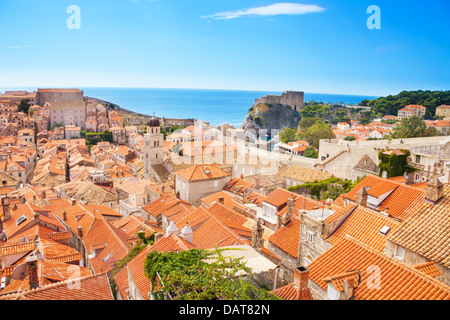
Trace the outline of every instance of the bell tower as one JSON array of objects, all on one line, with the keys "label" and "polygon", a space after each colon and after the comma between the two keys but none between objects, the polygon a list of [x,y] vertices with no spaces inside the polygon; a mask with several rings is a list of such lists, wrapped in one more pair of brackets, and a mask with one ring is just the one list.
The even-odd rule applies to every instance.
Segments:
[{"label": "bell tower", "polygon": [[160,131],[160,123],[158,119],[153,116],[147,124],[147,132],[144,136],[145,143],[144,152],[145,176],[153,176],[152,165],[161,165],[163,162],[163,135]]}]

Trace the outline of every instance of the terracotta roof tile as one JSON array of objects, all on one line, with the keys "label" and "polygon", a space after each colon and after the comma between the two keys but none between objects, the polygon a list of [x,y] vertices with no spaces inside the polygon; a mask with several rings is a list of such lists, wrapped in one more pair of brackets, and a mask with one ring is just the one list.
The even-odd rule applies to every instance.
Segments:
[{"label": "terracotta roof tile", "polygon": [[[382,251],[384,250],[384,245],[387,237],[379,232],[385,226],[389,227],[391,232],[400,225],[400,223],[373,210],[364,207],[358,206],[338,228],[335,232],[326,239],[331,244],[335,245],[344,239],[348,235],[377,250]],[[355,208],[353,204],[348,205],[350,206],[345,207],[342,211],[346,208],[352,210]]]},{"label": "terracotta roof tile", "polygon": [[231,176],[231,173],[221,169],[217,165],[204,164],[202,165],[195,165],[191,167],[175,172],[175,175],[177,175],[188,181],[193,181],[213,179],[221,178]]},{"label": "terracotta roof tile", "polygon": [[290,221],[287,225],[279,229],[269,237],[268,241],[275,245],[279,248],[293,257],[296,258],[298,257],[299,242],[300,228],[300,220],[297,216],[293,216]]},{"label": "terracotta roof tile", "polygon": [[428,203],[422,204],[416,212],[407,219],[395,230],[388,235],[388,240],[393,242],[424,257],[429,260],[449,268],[450,264],[450,233],[450,184],[446,184],[443,189],[444,195],[442,199],[435,205]]},{"label": "terracotta roof tile", "polygon": [[114,300],[110,290],[109,283],[106,274],[90,276],[82,277],[78,279],[73,279],[43,286],[36,289],[21,291],[23,292],[3,295],[0,296],[0,300],[16,300],[20,299],[27,300]]},{"label": "terracotta roof tile", "polygon": [[[324,290],[328,289],[326,279],[357,270],[361,271],[361,282],[358,287],[354,290],[354,299],[359,300],[423,300],[450,299],[450,287],[394,259],[389,257],[383,253],[373,249],[350,237],[347,237],[324,253],[307,266],[310,271],[310,279],[318,285]],[[373,266],[376,266],[380,273],[380,285],[373,284]]]},{"label": "terracotta roof tile", "polygon": [[434,277],[441,275],[442,273],[438,268],[434,262],[429,262],[427,263],[426,263],[415,265],[413,267],[418,270],[429,276]]}]

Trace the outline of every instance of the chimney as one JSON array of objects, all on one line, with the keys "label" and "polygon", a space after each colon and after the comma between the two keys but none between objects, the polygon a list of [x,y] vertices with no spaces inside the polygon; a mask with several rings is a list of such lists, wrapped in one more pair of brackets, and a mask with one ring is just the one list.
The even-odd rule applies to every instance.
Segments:
[{"label": "chimney", "polygon": [[439,180],[437,172],[437,164],[435,163],[432,176],[430,180],[427,182],[426,197],[426,201],[433,204],[433,205],[437,203],[443,196],[443,190],[444,184]]},{"label": "chimney", "polygon": [[221,196],[219,197],[218,198],[218,202],[222,204],[224,204],[224,198],[225,197]]},{"label": "chimney", "polygon": [[309,278],[309,274],[310,270],[305,267],[304,267],[301,266],[295,269],[294,270],[294,285],[296,285],[299,289],[304,290],[308,288]]},{"label": "chimney", "polygon": [[159,233],[159,232],[155,234],[154,237],[154,243],[157,243],[164,235],[163,233]]},{"label": "chimney", "polygon": [[8,197],[4,197],[1,199],[1,203],[3,210],[3,221],[7,221],[10,217],[10,198]]},{"label": "chimney", "polygon": [[63,220],[66,221],[67,219],[67,214],[65,210],[63,212]]},{"label": "chimney", "polygon": [[38,267],[37,263],[38,263],[37,253],[33,251],[33,253],[29,255],[26,259],[27,273],[28,271],[30,289],[36,288],[39,286]]},{"label": "chimney", "polygon": [[178,229],[173,221],[170,221],[169,225],[166,230],[166,236],[169,237],[173,234],[178,234]]},{"label": "chimney", "polygon": [[78,226],[78,236],[81,237],[83,236],[83,231],[81,226]]},{"label": "chimney", "polygon": [[287,211],[283,216],[278,218],[278,222],[277,227],[279,228],[288,224],[294,214],[295,209],[294,208],[296,203],[296,199],[294,198],[293,193],[291,193],[291,197],[287,200]]},{"label": "chimney", "polygon": [[181,231],[181,237],[188,242],[192,244],[193,242],[193,231],[189,225],[187,221],[185,226]]},{"label": "chimney", "polygon": [[240,176],[241,181],[243,178],[244,180],[244,175],[242,173]]},{"label": "chimney", "polygon": [[261,219],[257,218],[255,223],[252,229],[252,247],[256,249],[256,250],[260,250],[263,246],[264,242],[263,238],[263,234],[264,230],[262,226],[261,225],[260,220]]},{"label": "chimney", "polygon": [[76,205],[76,199],[71,199],[71,205],[74,206]]},{"label": "chimney", "polygon": [[366,189],[364,188],[366,187],[362,187],[357,193],[356,197],[356,201],[357,205],[365,207],[367,206],[367,202],[368,194]]},{"label": "chimney", "polygon": [[161,193],[164,193],[165,189],[165,188],[164,184],[162,187],[161,185]]}]

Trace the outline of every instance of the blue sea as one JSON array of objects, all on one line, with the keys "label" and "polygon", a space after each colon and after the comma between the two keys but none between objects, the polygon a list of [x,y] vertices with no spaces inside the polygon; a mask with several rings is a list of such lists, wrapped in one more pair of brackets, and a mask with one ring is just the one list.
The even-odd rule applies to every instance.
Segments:
[{"label": "blue sea", "polygon": [[[281,94],[281,92],[265,91],[223,90],[189,89],[123,88],[81,88],[87,96],[96,98],[116,104],[123,108],[143,114],[162,116],[169,118],[193,118],[209,122],[214,126],[226,123],[239,127],[244,119],[249,109],[253,104],[255,99],[270,94]],[[378,97],[370,96],[344,95],[310,93],[305,93],[305,101],[310,101],[352,104],[356,104],[365,99],[374,99]],[[38,88],[0,88],[0,92],[7,90],[21,90],[34,91]]]}]

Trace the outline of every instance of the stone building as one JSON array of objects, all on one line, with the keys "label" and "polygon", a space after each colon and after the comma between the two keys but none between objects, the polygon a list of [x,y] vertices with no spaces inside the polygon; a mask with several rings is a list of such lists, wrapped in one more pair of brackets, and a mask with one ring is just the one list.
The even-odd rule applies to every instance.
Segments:
[{"label": "stone building", "polygon": [[304,92],[298,91],[287,91],[282,93],[282,95],[268,95],[264,97],[255,100],[255,105],[260,104],[279,104],[291,106],[294,110],[299,111],[303,108],[304,102]]},{"label": "stone building", "polygon": [[82,90],[76,89],[38,89],[36,93],[35,104],[42,106],[47,102],[64,102],[80,100],[84,100],[84,94]]},{"label": "stone building", "polygon": [[64,126],[69,125],[74,125],[78,127],[84,128],[86,120],[86,103],[82,100],[73,100],[71,101],[55,101],[50,103],[50,126],[62,123]]},{"label": "stone building", "polygon": [[168,172],[163,165],[164,159],[164,148],[163,143],[164,135],[160,131],[160,122],[154,117],[148,121],[147,126],[147,132],[144,136],[144,177],[149,178],[153,177],[159,181],[163,180],[168,176]]},{"label": "stone building", "polygon": [[197,165],[175,172],[175,191],[178,197],[195,205],[200,205],[201,199],[207,196],[221,191],[231,179],[231,174],[215,165],[204,164],[202,165]]}]

